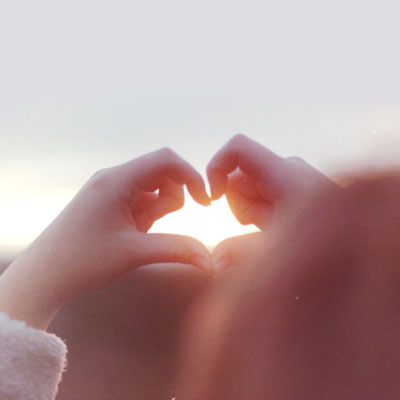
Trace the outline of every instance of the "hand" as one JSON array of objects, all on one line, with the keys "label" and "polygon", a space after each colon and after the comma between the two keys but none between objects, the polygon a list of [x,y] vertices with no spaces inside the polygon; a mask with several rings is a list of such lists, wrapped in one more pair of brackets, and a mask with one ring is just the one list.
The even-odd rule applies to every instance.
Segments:
[{"label": "hand", "polygon": [[243,224],[254,224],[263,231],[268,227],[272,215],[280,206],[293,203],[298,194],[302,194],[316,184],[328,186],[335,186],[330,180],[318,171],[297,157],[283,158],[275,154],[260,144],[239,133],[215,154],[207,168],[207,173],[210,186],[212,199],[217,199],[225,194],[231,209],[238,221]]},{"label": "hand", "polygon": [[144,264],[170,262],[188,263],[204,269],[210,268],[209,253],[203,244],[193,238],[168,234],[150,234],[146,233],[155,221],[165,215],[182,207],[184,202],[184,183],[194,200],[203,205],[210,205],[202,177],[185,161],[168,149],[162,149],[121,165],[98,172],[86,184],[56,219],[21,256],[16,259],[0,279],[0,309],[9,313],[11,317],[24,320],[37,327],[44,328],[62,305],[74,298],[111,284],[130,271]]}]

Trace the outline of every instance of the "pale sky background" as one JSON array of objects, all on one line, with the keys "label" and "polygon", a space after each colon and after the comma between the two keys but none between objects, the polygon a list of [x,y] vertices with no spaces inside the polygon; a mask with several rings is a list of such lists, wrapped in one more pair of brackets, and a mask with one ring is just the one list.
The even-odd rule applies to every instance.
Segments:
[{"label": "pale sky background", "polygon": [[[298,155],[328,174],[345,166],[353,168],[365,159],[378,164],[398,162],[400,146],[400,109],[399,6],[397,1],[279,1],[229,0],[64,1],[4,0],[0,2],[0,254],[12,253],[26,246],[57,214],[80,187],[97,169],[119,163],[164,146],[171,147],[203,173],[210,157],[235,133],[243,132],[283,156]],[[245,232],[228,212],[223,202],[206,211],[188,202],[188,207],[158,223],[155,229],[197,236],[209,246],[227,236]]]}]

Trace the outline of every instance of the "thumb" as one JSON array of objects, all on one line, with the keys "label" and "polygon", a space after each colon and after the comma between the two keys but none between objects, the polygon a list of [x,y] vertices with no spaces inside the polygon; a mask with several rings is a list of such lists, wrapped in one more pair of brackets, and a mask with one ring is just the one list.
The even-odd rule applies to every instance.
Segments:
[{"label": "thumb", "polygon": [[136,232],[134,240],[135,244],[133,250],[134,263],[136,267],[144,265],[156,263],[175,263],[190,264],[209,272],[213,271],[211,263],[211,254],[203,243],[191,237],[181,235],[157,233],[146,233]]},{"label": "thumb", "polygon": [[219,243],[215,248],[212,254],[212,261],[216,273],[231,267],[246,266],[255,264],[258,259],[264,255],[268,247],[268,235],[264,232],[253,232],[255,233],[246,234],[229,238]]}]

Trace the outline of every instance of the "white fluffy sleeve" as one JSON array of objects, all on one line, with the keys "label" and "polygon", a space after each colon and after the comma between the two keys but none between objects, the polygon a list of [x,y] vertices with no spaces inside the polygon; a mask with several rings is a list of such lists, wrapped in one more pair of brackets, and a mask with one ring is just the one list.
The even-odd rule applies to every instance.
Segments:
[{"label": "white fluffy sleeve", "polygon": [[10,319],[7,314],[0,312],[0,400],[50,400],[55,398],[62,373],[66,365],[66,355],[67,351],[65,343],[55,335],[28,326],[23,322]]}]

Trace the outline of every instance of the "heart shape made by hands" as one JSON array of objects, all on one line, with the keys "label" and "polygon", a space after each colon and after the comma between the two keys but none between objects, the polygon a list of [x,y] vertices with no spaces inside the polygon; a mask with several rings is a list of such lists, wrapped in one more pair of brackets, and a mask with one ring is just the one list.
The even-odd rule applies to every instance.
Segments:
[{"label": "heart shape made by hands", "polygon": [[204,244],[211,250],[219,243],[227,238],[257,231],[259,230],[253,225],[244,226],[239,223],[234,216],[231,211],[225,197],[213,202],[210,207],[204,207],[194,202],[190,196],[186,196],[186,201],[184,207],[178,211],[167,215],[155,222],[150,232],[165,232],[189,236],[196,238]]}]

